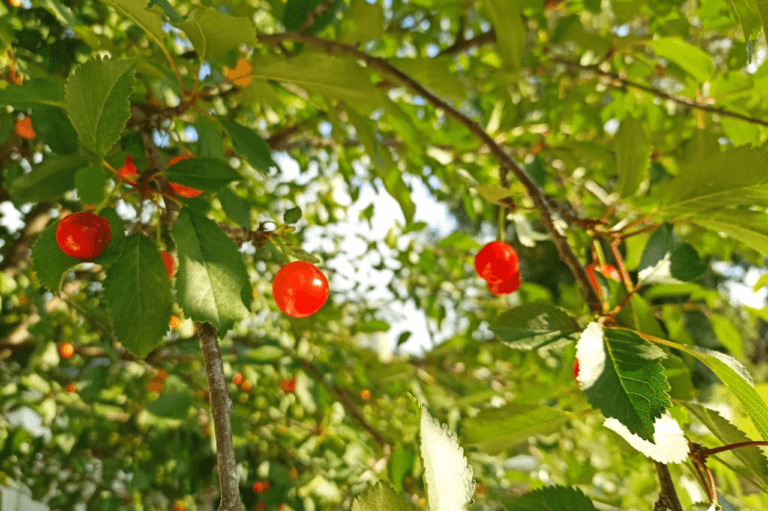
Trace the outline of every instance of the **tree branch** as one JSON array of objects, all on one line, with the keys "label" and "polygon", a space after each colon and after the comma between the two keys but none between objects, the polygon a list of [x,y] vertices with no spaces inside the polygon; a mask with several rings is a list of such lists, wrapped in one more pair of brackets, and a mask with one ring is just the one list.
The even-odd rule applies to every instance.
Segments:
[{"label": "tree branch", "polygon": [[587,66],[565,59],[558,57],[550,57],[553,61],[574,69],[592,72],[596,74],[611,79],[606,83],[614,87],[621,88],[631,87],[651,94],[664,99],[669,100],[681,105],[726,117],[736,118],[750,123],[768,127],[768,121],[751,117],[735,112],[705,104],[686,98],[673,95],[653,87],[636,82],[623,78],[617,73],[602,70],[596,66]]},{"label": "tree branch", "polygon": [[556,228],[553,215],[552,201],[528,175],[482,127],[448,103],[429,91],[417,81],[390,63],[386,59],[372,56],[349,45],[319,38],[304,33],[288,33],[262,36],[259,41],[269,44],[276,44],[286,41],[300,42],[321,48],[327,53],[338,56],[348,56],[364,62],[370,67],[386,73],[394,77],[404,85],[436,107],[441,109],[467,128],[481,141],[488,146],[501,165],[500,178],[502,186],[509,187],[507,173],[511,172],[526,189],[530,197],[541,214],[541,221],[551,240],[557,249],[561,260],[570,268],[582,290],[590,309],[594,311],[601,311],[600,301],[589,281],[587,274],[564,235]]},{"label": "tree branch", "polygon": [[214,327],[208,323],[196,322],[195,324],[200,340],[200,344],[205,364],[209,390],[209,398],[214,425],[221,496],[219,511],[241,511],[242,505],[236,468],[236,461],[233,444],[231,423],[232,399],[227,388],[227,382],[224,372],[220,348]]},{"label": "tree branch", "polygon": [[667,465],[659,462],[654,462],[660,482],[661,490],[659,497],[654,507],[654,511],[683,511],[682,506],[677,496],[675,488]]},{"label": "tree branch", "polygon": [[25,224],[20,236],[14,243],[9,252],[0,263],[0,272],[4,273],[11,278],[15,277],[28,259],[28,253],[37,237],[44,229],[51,218],[49,212],[53,205],[47,202],[37,204],[25,215],[24,222]]},{"label": "tree branch", "polygon": [[452,45],[439,52],[437,56],[454,55],[462,52],[473,47],[489,43],[496,42],[496,32],[492,29],[489,31],[481,34],[470,39],[457,38],[456,42]]},{"label": "tree branch", "polygon": [[308,33],[311,28],[320,16],[331,7],[336,0],[323,0],[309,15],[306,19],[302,24],[299,31],[304,33]]}]

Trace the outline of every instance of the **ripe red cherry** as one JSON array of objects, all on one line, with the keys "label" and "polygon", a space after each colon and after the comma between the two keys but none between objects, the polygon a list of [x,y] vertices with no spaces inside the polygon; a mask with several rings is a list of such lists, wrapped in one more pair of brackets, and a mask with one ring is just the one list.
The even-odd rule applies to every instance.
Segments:
[{"label": "ripe red cherry", "polygon": [[575,359],[573,370],[574,379],[577,379],[579,374],[580,366],[579,368],[579,363],[578,359]]},{"label": "ripe red cherry", "polygon": [[485,245],[477,254],[474,261],[476,272],[480,277],[489,282],[507,282],[512,276],[519,271],[519,260],[516,252],[513,247],[506,243],[501,241],[494,241]]},{"label": "ripe red cherry", "polygon": [[317,312],[326,302],[329,294],[328,282],[322,271],[313,264],[303,261],[295,261],[282,267],[275,276],[273,283],[273,297],[280,310],[291,317],[300,318],[307,317]]},{"label": "ripe red cherry", "polygon": [[170,252],[166,251],[161,251],[161,255],[163,259],[169,278],[173,278],[174,271],[175,267],[175,262],[173,256]]},{"label": "ripe red cherry", "polygon": [[240,386],[243,382],[243,375],[239,372],[234,375],[232,380],[233,382],[236,386]]},{"label": "ripe red cherry", "polygon": [[295,391],[297,381],[296,378],[291,378],[289,379],[285,379],[280,382],[280,387],[283,392],[290,393]]},{"label": "ripe red cherry", "polygon": [[89,212],[77,212],[66,216],[59,223],[56,230],[57,243],[61,250],[70,256],[82,259],[90,259],[99,256],[107,248],[111,238],[111,228],[107,219]]},{"label": "ripe red cherry", "polygon": [[75,350],[72,344],[68,342],[59,344],[58,349],[59,353],[62,358],[67,359],[71,358],[75,354]]},{"label": "ripe red cherry", "polygon": [[[176,183],[169,182],[171,189],[178,195],[185,198],[193,198],[203,194],[202,190],[197,189]],[[170,158],[168,165],[168,168],[182,160],[184,160],[196,157],[191,154],[183,154]]]},{"label": "ripe red cherry", "polygon": [[264,482],[258,481],[254,483],[253,488],[254,493],[258,494],[263,492],[267,490],[266,489]]},{"label": "ripe red cherry", "polygon": [[492,294],[497,296],[512,293],[518,289],[521,283],[521,277],[519,272],[515,272],[511,278],[503,282],[488,282],[487,287]]}]

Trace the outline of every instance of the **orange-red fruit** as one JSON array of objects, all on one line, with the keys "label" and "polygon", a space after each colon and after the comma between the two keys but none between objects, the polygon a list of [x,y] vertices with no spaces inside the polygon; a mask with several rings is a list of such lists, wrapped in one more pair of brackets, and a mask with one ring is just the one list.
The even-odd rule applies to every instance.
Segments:
[{"label": "orange-red fruit", "polygon": [[252,385],[251,386],[251,382],[248,380],[244,380],[241,385],[240,387],[242,391],[246,392],[250,390]]},{"label": "orange-red fruit", "polygon": [[502,282],[488,282],[487,287],[492,294],[498,296],[515,292],[520,287],[521,281],[521,277],[519,272],[516,272],[509,280]]},{"label": "orange-red fruit", "polygon": [[33,139],[37,136],[32,126],[31,117],[24,117],[16,122],[15,129],[16,133],[21,137],[25,139]]},{"label": "orange-red fruit", "polygon": [[240,58],[237,62],[235,69],[224,68],[226,78],[234,84],[241,87],[245,87],[251,83],[252,79],[250,75],[252,71],[252,65],[247,60]]},{"label": "orange-red fruit", "polygon": [[73,345],[69,342],[65,342],[60,344],[58,348],[59,353],[62,358],[67,359],[71,358],[75,352]]},{"label": "orange-red fruit", "polygon": [[573,370],[574,379],[577,379],[579,374],[580,367],[579,366],[579,360],[577,359],[575,359]]},{"label": "orange-red fruit", "polygon": [[158,380],[163,381],[168,377],[168,372],[163,369],[159,369],[157,372],[156,377]]},{"label": "orange-red fruit", "polygon": [[166,251],[161,251],[161,255],[163,259],[169,278],[173,278],[175,267],[175,262],[173,256],[170,252]]},{"label": "orange-red fruit", "polygon": [[66,386],[67,393],[74,393],[76,392],[76,388],[74,384],[71,383]]},{"label": "orange-red fruit", "polygon": [[176,502],[174,506],[174,511],[186,511],[186,508],[183,503],[179,502]]},{"label": "orange-red fruit", "polygon": [[[176,183],[169,182],[171,189],[178,195],[185,198],[193,198],[203,194],[202,190],[197,189]],[[183,154],[170,158],[168,165],[168,168],[182,160],[184,160],[196,157],[191,154]]]},{"label": "orange-red fruit", "polygon": [[258,494],[263,492],[267,490],[266,489],[264,482],[258,481],[254,483],[253,488],[254,493]]},{"label": "orange-red fruit", "polygon": [[257,511],[265,511],[266,509],[266,503],[262,502],[258,502],[256,506]]},{"label": "orange-red fruit", "polygon": [[474,263],[477,274],[486,281],[491,282],[505,282],[512,278],[514,274],[519,272],[519,261],[518,256],[513,247],[506,243],[501,241],[494,241],[485,245],[478,253],[475,257]]},{"label": "orange-red fruit", "polygon": [[365,401],[369,401],[371,398],[371,393],[370,391],[366,389],[367,390],[363,390],[360,392],[360,396],[361,400]]},{"label": "orange-red fruit", "polygon": [[169,326],[173,329],[177,329],[181,326],[181,321],[179,317],[175,316],[171,316],[170,320],[169,321]]},{"label": "orange-red fruit", "polygon": [[235,385],[240,386],[243,382],[243,378],[242,374],[238,372],[234,375],[232,380]]},{"label": "orange-red fruit", "polygon": [[117,174],[119,178],[125,181],[129,182],[133,182],[137,179],[138,175],[138,171],[133,162],[133,156],[129,154],[126,158],[124,166],[117,170]]},{"label": "orange-red fruit", "polygon": [[161,380],[157,379],[153,379],[149,384],[149,390],[152,392],[156,392],[158,393],[162,391],[163,382]]},{"label": "orange-red fruit", "polygon": [[610,264],[606,264],[603,268],[599,268],[597,264],[594,262],[587,265],[586,270],[591,284],[598,294],[598,295],[602,295],[600,286],[595,274],[595,269],[605,278],[613,280],[617,282],[621,282],[621,275],[617,268]]},{"label": "orange-red fruit", "polygon": [[280,382],[280,387],[283,392],[290,393],[295,391],[297,381],[296,378],[291,378],[289,379],[285,379]]},{"label": "orange-red fruit", "polygon": [[291,317],[298,318],[308,317],[320,310],[327,300],[329,293],[328,281],[322,271],[316,265],[303,261],[296,261],[285,265],[278,271],[273,281],[273,297],[280,310]]},{"label": "orange-red fruit", "polygon": [[111,237],[111,228],[107,219],[89,212],[77,212],[68,215],[59,222],[56,231],[57,243],[61,250],[70,256],[82,259],[89,259],[94,258],[102,254],[109,244]]}]

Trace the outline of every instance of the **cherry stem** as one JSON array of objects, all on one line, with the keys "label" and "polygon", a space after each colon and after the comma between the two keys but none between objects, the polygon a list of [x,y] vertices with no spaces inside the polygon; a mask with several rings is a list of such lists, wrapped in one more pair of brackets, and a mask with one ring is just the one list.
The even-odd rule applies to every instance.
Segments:
[{"label": "cherry stem", "polygon": [[498,223],[498,232],[499,240],[505,241],[505,223],[506,211],[503,206],[499,206]]},{"label": "cherry stem", "polygon": [[611,250],[618,267],[621,277],[627,292],[632,293],[634,289],[634,286],[630,278],[627,270],[625,266],[624,261],[619,249],[619,245],[622,241],[621,238],[617,238],[617,239],[611,242]]},{"label": "cherry stem", "polygon": [[705,457],[724,452],[734,449],[745,447],[760,446],[768,446],[768,441],[746,441],[748,442],[743,442],[725,445],[717,448],[703,450],[701,453]]}]

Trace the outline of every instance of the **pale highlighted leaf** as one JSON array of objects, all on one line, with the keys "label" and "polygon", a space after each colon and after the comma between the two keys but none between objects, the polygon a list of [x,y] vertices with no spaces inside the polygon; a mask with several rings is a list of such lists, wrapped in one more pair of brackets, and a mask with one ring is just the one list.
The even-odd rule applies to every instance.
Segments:
[{"label": "pale highlighted leaf", "polygon": [[352,504],[352,511],[412,511],[411,507],[406,501],[392,486],[384,482],[380,481],[369,487]]},{"label": "pale highlighted leaf", "polygon": [[75,176],[77,171],[87,165],[87,160],[78,154],[63,156],[48,156],[38,165],[34,167],[30,173],[23,175],[11,182],[8,190],[13,200],[36,202],[41,202],[58,197],[75,187]]},{"label": "pale highlighted leaf", "polygon": [[99,57],[93,57],[73,70],[68,79],[65,88],[65,95],[68,114],[82,145],[98,156],[104,156],[118,139],[130,114],[130,96],[134,90],[136,61],[129,60],[103,59]]},{"label": "pale highlighted leaf", "polygon": [[104,282],[103,298],[111,313],[117,338],[123,346],[139,358],[145,358],[152,349],[160,343],[168,328],[168,322],[171,316],[173,300],[171,292],[171,283],[157,245],[144,234],[137,233],[126,238],[119,256],[109,269]]},{"label": "pale highlighted leaf", "polygon": [[382,4],[379,2],[372,4],[364,0],[351,0],[349,8],[339,26],[338,31],[338,39],[342,42],[355,45],[377,38],[384,32],[385,25],[384,10]]},{"label": "pale highlighted leaf", "polygon": [[489,202],[495,204],[504,199],[512,196],[513,192],[506,188],[496,185],[481,185],[474,188],[482,197]]},{"label": "pale highlighted leaf", "polygon": [[104,0],[110,5],[121,15],[129,18],[135,23],[141,27],[155,39],[160,45],[165,35],[162,27],[162,17],[159,11],[148,8],[149,0]]},{"label": "pale highlighted leaf", "polygon": [[662,37],[649,42],[648,45],[656,54],[673,62],[701,83],[706,82],[712,74],[714,66],[711,57],[703,50],[689,43],[678,37]]},{"label": "pale highlighted leaf", "polygon": [[176,277],[177,300],[186,315],[196,321],[211,322],[217,329],[220,336],[248,315],[252,297],[252,291],[245,264],[236,244],[222,232],[216,223],[202,214],[184,207],[180,212],[171,234],[178,248],[179,268]]},{"label": "pale highlighted leaf", "polygon": [[426,487],[429,507],[430,511],[464,511],[471,501],[475,488],[472,469],[469,465],[462,448],[457,441],[456,435],[429,414],[423,406],[419,409],[421,414],[420,423],[421,455],[424,468],[424,480]]},{"label": "pale highlighted leaf", "polygon": [[583,332],[576,347],[580,370],[577,379],[580,387],[593,407],[602,411],[604,417],[617,419],[632,433],[647,441],[654,439],[654,423],[671,405],[668,395],[670,389],[660,362],[666,355],[661,349],[646,341],[633,332],[619,329],[604,329],[596,323],[591,323]]},{"label": "pale highlighted leaf", "polygon": [[644,250],[639,268],[638,279],[638,284],[676,284],[694,280],[705,273],[706,267],[693,247],[689,244],[680,242],[674,233],[672,225],[664,224],[652,234]]},{"label": "pale highlighted leaf", "polygon": [[768,215],[763,211],[756,211],[741,209],[716,209],[703,212],[692,218],[691,222],[711,231],[724,234],[731,238],[739,241],[748,247],[759,252],[764,256],[768,256]]},{"label": "pale highlighted leaf", "polygon": [[492,455],[502,452],[523,442],[532,436],[539,435],[548,435],[559,430],[561,426],[570,419],[571,415],[557,409],[544,406],[510,403],[499,408],[489,408],[483,410],[475,416],[462,421],[462,439],[468,445],[478,446],[482,451]]},{"label": "pale highlighted leaf", "polygon": [[564,310],[547,302],[534,302],[523,304],[510,310],[502,312],[491,324],[489,328],[501,340],[511,348],[526,350],[532,350],[556,343],[560,345],[566,342],[576,340],[581,329],[575,319]]},{"label": "pale highlighted leaf", "polygon": [[489,14],[497,36],[497,48],[506,67],[514,71],[518,70],[522,65],[522,61],[526,38],[526,30],[521,17],[521,0],[485,0],[484,5]]},{"label": "pale highlighted leaf", "polygon": [[620,435],[634,448],[646,456],[661,463],[682,463],[687,459],[689,449],[687,440],[677,421],[667,413],[654,420],[653,427],[654,431],[653,442],[633,434],[620,422],[613,418],[606,418],[604,426]]}]

